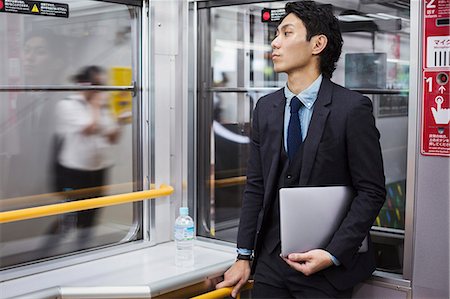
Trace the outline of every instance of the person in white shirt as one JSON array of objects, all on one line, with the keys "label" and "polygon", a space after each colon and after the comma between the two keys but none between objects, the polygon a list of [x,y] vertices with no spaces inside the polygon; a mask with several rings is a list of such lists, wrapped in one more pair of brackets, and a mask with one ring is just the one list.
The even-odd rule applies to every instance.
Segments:
[{"label": "person in white shirt", "polygon": [[[91,172],[105,170],[113,165],[113,161],[108,154],[111,145],[117,142],[119,135],[119,127],[112,115],[108,107],[108,98],[106,92],[92,91],[83,91],[59,102],[56,107],[57,129],[56,129],[58,136],[62,137],[63,143],[58,158],[58,163],[63,167],[74,170]],[[81,73],[75,76],[75,79],[78,84],[89,85],[104,85],[106,78],[106,73],[102,68],[95,66],[90,66],[83,69]]]},{"label": "person in white shirt", "polygon": [[[108,98],[106,92],[91,90],[77,93],[59,101],[56,107],[56,128],[58,144],[55,153],[56,157],[55,174],[55,186],[58,191],[67,191],[85,189],[89,188],[88,192],[84,192],[75,198],[70,196],[65,197],[68,201],[102,196],[102,187],[106,181],[108,169],[113,166],[113,160],[110,151],[112,147],[118,140],[120,133],[120,127],[112,115],[108,106]],[[78,229],[78,249],[85,248],[98,216],[98,209],[91,209],[73,214],[64,215],[66,219],[73,219]],[[106,85],[106,71],[98,66],[89,66],[84,68],[73,78],[76,83],[82,85]],[[54,228],[53,231],[65,232],[60,223],[58,229]],[[71,226],[76,227],[74,223],[70,223]]]}]

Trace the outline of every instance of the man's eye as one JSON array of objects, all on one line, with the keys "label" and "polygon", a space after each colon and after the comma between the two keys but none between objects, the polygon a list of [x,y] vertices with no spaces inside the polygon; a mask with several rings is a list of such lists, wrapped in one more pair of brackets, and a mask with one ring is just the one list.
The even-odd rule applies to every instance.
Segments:
[{"label": "man's eye", "polygon": [[292,33],[293,32],[284,32],[285,37],[286,36]]}]

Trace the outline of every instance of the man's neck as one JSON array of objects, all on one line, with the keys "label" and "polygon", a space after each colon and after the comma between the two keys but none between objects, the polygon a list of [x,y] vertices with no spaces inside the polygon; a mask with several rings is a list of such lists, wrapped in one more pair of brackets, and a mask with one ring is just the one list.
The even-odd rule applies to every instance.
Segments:
[{"label": "man's neck", "polygon": [[317,70],[313,70],[307,71],[309,70],[305,71],[302,71],[289,73],[287,82],[289,90],[295,94],[298,94],[309,87],[320,75],[320,72]]}]

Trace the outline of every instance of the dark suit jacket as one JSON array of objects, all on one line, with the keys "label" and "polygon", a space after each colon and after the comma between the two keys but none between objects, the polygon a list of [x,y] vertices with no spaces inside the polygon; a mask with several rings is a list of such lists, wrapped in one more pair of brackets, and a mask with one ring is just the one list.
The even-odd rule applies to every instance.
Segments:
[{"label": "dark suit jacket", "polygon": [[[301,165],[301,172],[296,176],[297,180],[292,185],[308,186],[349,185],[354,187],[356,194],[344,220],[325,249],[338,259],[341,263],[339,267],[334,266],[324,270],[325,277],[338,289],[344,290],[371,276],[375,268],[374,256],[371,244],[367,253],[358,253],[358,248],[370,229],[385,200],[385,182],[379,137],[372,112],[372,103],[368,98],[335,84],[328,79],[323,78],[314,109],[307,136],[303,145],[303,156],[298,158],[291,163],[290,169],[295,168],[295,164]],[[256,262],[261,239],[262,225],[267,219],[270,205],[276,196],[278,187],[279,161],[283,135],[283,123],[285,100],[283,88],[273,93],[263,97],[258,101],[253,116],[251,147],[247,173],[247,182],[242,207],[237,243],[238,248],[254,249]]]}]

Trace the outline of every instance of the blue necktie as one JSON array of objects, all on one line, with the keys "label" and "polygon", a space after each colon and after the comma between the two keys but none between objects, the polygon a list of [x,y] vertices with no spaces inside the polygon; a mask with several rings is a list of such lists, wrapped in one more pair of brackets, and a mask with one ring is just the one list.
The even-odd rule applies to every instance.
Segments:
[{"label": "blue necktie", "polygon": [[291,113],[288,127],[287,140],[287,147],[288,152],[289,160],[292,161],[302,142],[301,127],[299,117],[299,110],[301,106],[301,101],[296,97],[292,97],[290,104],[290,113]]}]

